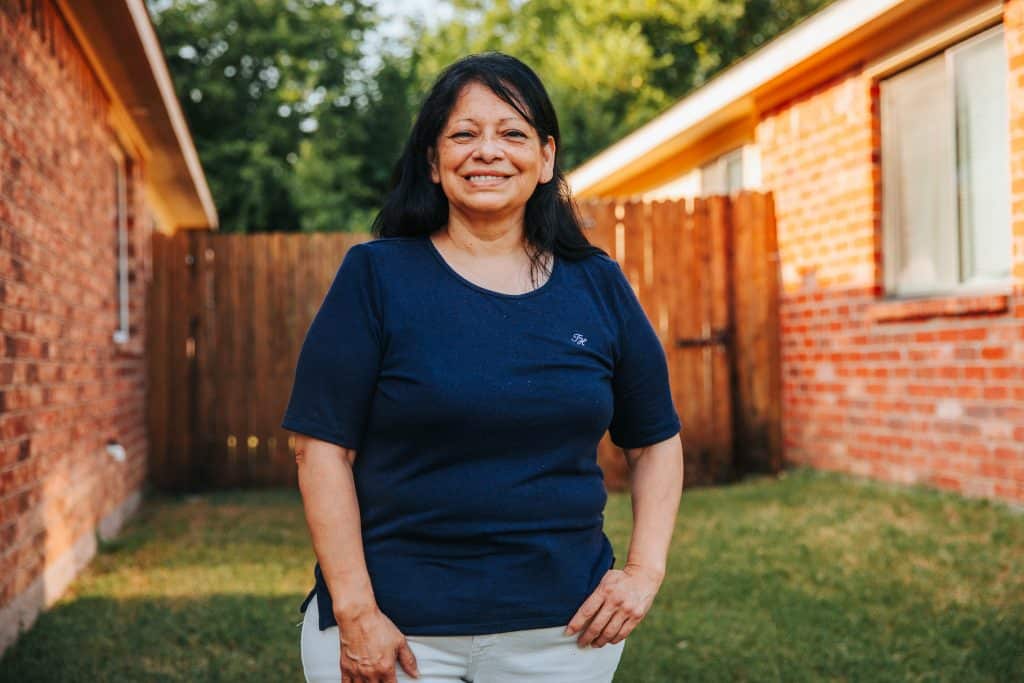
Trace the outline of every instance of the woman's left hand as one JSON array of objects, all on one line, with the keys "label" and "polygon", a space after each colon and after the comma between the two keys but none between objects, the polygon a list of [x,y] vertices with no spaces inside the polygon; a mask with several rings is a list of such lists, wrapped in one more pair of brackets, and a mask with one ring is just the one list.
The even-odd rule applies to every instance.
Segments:
[{"label": "woman's left hand", "polygon": [[646,615],[662,582],[663,576],[654,570],[628,564],[621,570],[609,569],[595,590],[583,603],[567,625],[565,636],[584,630],[578,641],[580,647],[600,647],[609,643],[617,643],[625,639]]}]

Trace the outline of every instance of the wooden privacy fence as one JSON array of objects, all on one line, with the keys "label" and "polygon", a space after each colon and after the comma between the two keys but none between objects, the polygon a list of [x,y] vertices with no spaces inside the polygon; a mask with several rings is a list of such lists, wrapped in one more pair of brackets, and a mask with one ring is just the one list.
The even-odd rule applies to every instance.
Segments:
[{"label": "wooden privacy fence", "polygon": [[[366,234],[268,234],[234,235],[192,231],[153,237],[154,274],[148,301],[150,474],[154,484],[165,491],[294,484],[296,474],[291,436],[278,426],[291,388],[294,366],[304,336],[349,246],[370,239]],[[772,471],[781,467],[781,382],[779,353],[777,253],[771,195],[743,192],[734,199],[715,197],[686,202],[594,201],[580,203],[588,237],[620,262],[665,347],[675,402],[682,422],[687,484],[721,482],[749,470]],[[606,436],[598,451],[611,489],[626,483],[626,465]]]},{"label": "wooden privacy fence", "polygon": [[154,235],[153,256],[154,275],[148,298],[148,328],[150,468],[152,483],[166,491],[295,483],[295,465],[288,433],[279,427],[293,379],[294,365],[305,334],[348,248],[370,236],[349,234],[225,234],[189,231],[170,236]]},{"label": "wooden privacy fence", "polygon": [[[720,196],[685,201],[590,201],[580,204],[590,240],[619,261],[665,348],[674,401],[681,420],[687,485],[721,482],[750,471],[777,471],[782,464],[780,343],[778,307],[779,281],[773,205],[769,194],[742,192],[733,199]],[[611,488],[626,480],[626,466],[606,437],[599,455]]]}]

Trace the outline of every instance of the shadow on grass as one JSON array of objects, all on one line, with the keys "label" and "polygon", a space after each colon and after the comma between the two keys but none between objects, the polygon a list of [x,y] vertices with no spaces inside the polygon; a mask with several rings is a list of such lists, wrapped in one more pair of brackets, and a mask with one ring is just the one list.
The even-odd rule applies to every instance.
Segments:
[{"label": "shadow on grass", "polygon": [[34,627],[9,649],[0,663],[0,683],[55,682],[68,683],[131,682],[302,681],[299,653],[301,595],[273,596],[244,594],[186,598],[129,599],[118,601],[104,598],[84,597],[58,605],[41,615]]}]

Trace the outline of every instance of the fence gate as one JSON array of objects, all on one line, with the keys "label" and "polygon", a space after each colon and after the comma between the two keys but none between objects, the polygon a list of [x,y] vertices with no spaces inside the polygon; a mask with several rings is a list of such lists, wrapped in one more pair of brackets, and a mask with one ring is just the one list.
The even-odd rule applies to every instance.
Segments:
[{"label": "fence gate", "polygon": [[348,248],[370,236],[347,234],[222,234],[185,230],[172,236],[154,235],[153,252],[154,275],[148,298],[148,328],[150,468],[153,484],[166,490],[295,484],[295,465],[288,434],[279,425],[292,384],[294,366],[304,335]]},{"label": "fence gate", "polygon": [[[683,424],[682,435],[687,485],[721,482],[750,471],[778,471],[782,461],[781,416],[781,381],[778,313],[779,275],[772,196],[744,191],[731,200],[720,196],[684,201],[595,201],[580,204],[591,240],[618,260],[665,347],[675,404]],[[615,488],[627,480],[626,466],[606,437],[600,457],[611,487]]]},{"label": "fence gate", "polygon": [[[365,234],[224,234],[188,231],[171,236],[156,234],[153,239],[154,275],[147,302],[148,325],[150,477],[158,489],[178,490],[295,484],[296,475],[290,435],[278,426],[291,388],[294,366],[304,335],[348,247],[371,238]],[[779,363],[777,256],[772,206],[768,195],[742,193],[733,200],[717,197],[686,202],[595,201],[581,203],[588,238],[620,262],[665,347],[676,406],[682,422],[687,484],[719,482],[749,470],[777,470],[781,463],[781,381]],[[621,488],[627,479],[625,463],[605,435],[598,454],[610,488]]]}]

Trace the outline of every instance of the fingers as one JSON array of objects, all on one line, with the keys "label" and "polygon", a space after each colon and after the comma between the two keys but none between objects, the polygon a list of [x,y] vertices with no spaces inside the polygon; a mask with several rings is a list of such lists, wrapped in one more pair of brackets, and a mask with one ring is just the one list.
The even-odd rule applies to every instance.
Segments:
[{"label": "fingers", "polygon": [[398,669],[395,659],[412,678],[420,678],[416,659],[405,637],[385,615],[378,613],[370,615],[365,621],[353,621],[351,633],[346,639],[339,627],[341,683],[397,683]]},{"label": "fingers", "polygon": [[623,626],[628,621],[628,617],[623,610],[617,610],[592,643],[593,647],[601,647],[609,643],[616,637]]},{"label": "fingers", "polygon": [[[341,673],[341,683],[397,683],[396,676],[396,669],[393,662],[391,666],[386,668],[383,665],[377,666],[370,664],[357,664],[353,667],[347,668],[343,667]],[[410,675],[418,678],[418,673]]]},{"label": "fingers", "polygon": [[344,663],[344,655],[339,663],[341,671],[341,676],[340,683],[359,683],[356,676],[353,672],[345,668]]},{"label": "fingers", "polygon": [[414,654],[408,645],[407,641],[403,641],[398,650],[398,662],[402,667],[406,673],[414,678],[418,678],[419,674],[416,659]]},{"label": "fingers", "polygon": [[578,642],[581,647],[593,646],[601,647],[609,643],[618,643],[625,639],[643,618],[651,602],[638,592],[638,588],[634,585],[637,579],[621,571],[609,570],[598,586],[577,611],[569,623],[564,634],[569,635],[583,630]]},{"label": "fingers", "polygon": [[590,620],[597,614],[604,602],[604,596],[600,586],[584,601],[570,621],[564,635],[571,635],[583,629]]},{"label": "fingers", "polygon": [[585,629],[578,640],[580,647],[588,647],[598,636],[602,634],[605,628],[616,613],[616,607],[611,602],[606,600],[601,608]]},{"label": "fingers", "polygon": [[393,666],[390,670],[384,671],[369,671],[364,673],[352,672],[342,672],[341,683],[397,683],[397,676],[395,668]]},{"label": "fingers", "polygon": [[618,633],[612,638],[611,643],[618,643],[626,639],[635,628],[639,625],[640,620],[631,618],[626,620],[626,621],[620,629]]},{"label": "fingers", "polygon": [[390,673],[375,673],[361,674],[353,672],[342,672],[341,683],[397,683],[396,674],[395,670],[391,669]]}]

